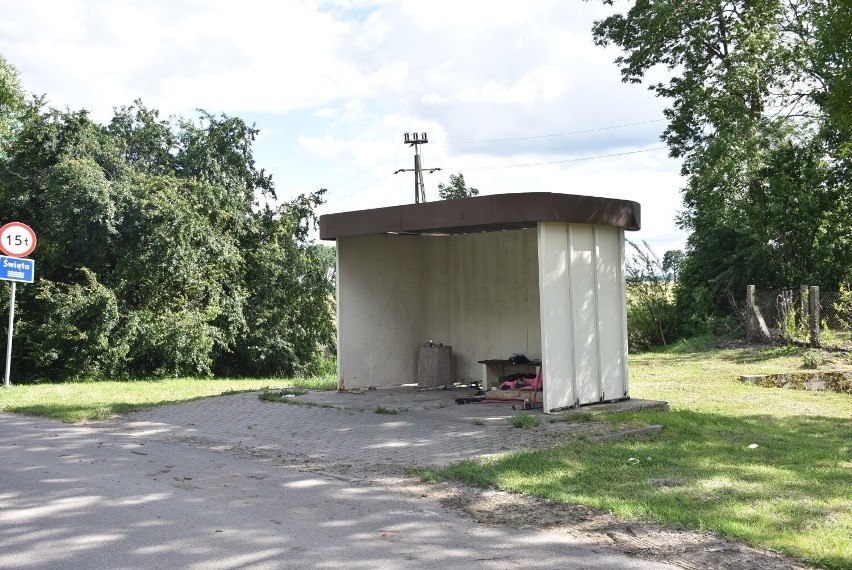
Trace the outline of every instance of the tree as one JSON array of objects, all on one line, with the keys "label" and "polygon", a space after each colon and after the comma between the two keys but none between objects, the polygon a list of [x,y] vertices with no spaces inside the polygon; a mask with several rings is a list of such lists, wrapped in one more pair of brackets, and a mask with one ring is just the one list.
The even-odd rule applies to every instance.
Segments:
[{"label": "tree", "polygon": [[650,70],[668,69],[669,79],[651,84],[648,88],[671,103],[664,112],[669,124],[662,136],[672,156],[682,159],[684,209],[678,224],[690,232],[678,290],[678,305],[686,317],[702,317],[726,309],[728,291],[742,291],[748,282],[771,288],[810,281],[833,287],[850,269],[849,220],[838,220],[835,212],[848,210],[849,187],[838,183],[831,159],[833,141],[823,135],[826,116],[817,103],[831,86],[815,74],[814,34],[822,20],[828,0],[658,0],[637,0],[625,14],[616,14],[594,24],[593,33],[598,45],[617,44],[625,53],[616,59],[625,82],[642,83]]},{"label": "tree", "polygon": [[244,307],[246,326],[245,336],[236,345],[232,354],[223,355],[221,367],[225,372],[264,376],[290,376],[315,372],[310,368],[316,361],[314,356],[320,346],[332,346],[334,342],[334,287],[329,275],[329,258],[326,248],[309,240],[309,234],[316,224],[315,208],[323,203],[324,189],[307,195],[303,195],[275,208],[266,207],[257,214],[253,247],[246,250],[247,260],[245,286],[248,295]]},{"label": "tree", "polygon": [[664,273],[668,276],[671,281],[677,281],[680,272],[680,268],[683,262],[684,254],[681,250],[669,250],[664,253],[661,267]]},{"label": "tree", "polygon": [[17,111],[15,131],[0,155],[0,212],[33,226],[39,234],[37,283],[18,289],[16,378],[58,381],[79,378],[231,374],[290,375],[309,371],[322,347],[333,343],[333,291],[327,253],[311,241],[309,229],[316,221],[315,210],[322,202],[322,190],[273,208],[259,203],[275,196],[271,176],[255,166],[251,147],[258,131],[238,118],[201,112],[199,118],[163,120],[139,101],[117,110],[107,126],[96,124],[85,111],[56,111],[37,99]]},{"label": "tree", "polygon": [[23,108],[24,102],[24,94],[19,81],[17,71],[0,53],[0,156],[2,156],[3,146],[8,140],[11,134],[13,120],[17,113]]},{"label": "tree", "polygon": [[475,188],[466,186],[463,174],[460,173],[457,175],[450,174],[448,184],[438,183],[438,191],[440,199],[447,200],[457,199],[471,197],[479,195],[479,190]]},{"label": "tree", "polygon": [[852,74],[852,5],[848,2],[826,1],[821,4],[823,8],[815,19],[816,39],[812,53],[812,63],[815,75],[825,84],[824,92],[818,97],[818,101],[824,108],[832,120],[833,126],[843,131],[848,139],[852,133]]}]

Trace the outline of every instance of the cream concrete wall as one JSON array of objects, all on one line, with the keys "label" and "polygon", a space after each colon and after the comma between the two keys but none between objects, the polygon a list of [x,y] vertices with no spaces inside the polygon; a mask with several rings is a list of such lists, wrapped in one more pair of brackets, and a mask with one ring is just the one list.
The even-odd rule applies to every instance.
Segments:
[{"label": "cream concrete wall", "polygon": [[531,358],[541,358],[541,330],[539,320],[538,270],[536,230],[532,229],[447,236],[425,237],[426,295],[424,340],[431,339],[453,347],[454,377],[460,379],[481,379],[481,365],[476,361],[497,358],[507,358],[514,353],[522,353]]},{"label": "cream concrete wall", "polygon": [[424,263],[423,240],[420,236],[370,235],[339,238],[337,242],[338,283],[338,376],[340,387],[347,389],[371,386],[404,384],[416,382],[418,346],[423,342],[421,330],[424,319]]},{"label": "cream concrete wall", "polygon": [[557,408],[622,398],[627,395],[626,326],[625,289],[623,267],[624,253],[622,228],[548,222],[538,224],[539,290],[541,301],[541,320],[544,378],[544,412]]}]

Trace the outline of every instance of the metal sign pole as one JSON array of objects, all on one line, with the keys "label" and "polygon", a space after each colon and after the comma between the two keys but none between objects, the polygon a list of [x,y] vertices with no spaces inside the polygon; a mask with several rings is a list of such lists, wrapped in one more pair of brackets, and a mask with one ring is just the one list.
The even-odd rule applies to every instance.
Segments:
[{"label": "metal sign pole", "polygon": [[11,285],[9,317],[7,342],[6,361],[4,383],[4,387],[10,387],[10,375],[11,363],[12,343],[14,315],[16,291],[16,282],[12,280]]}]

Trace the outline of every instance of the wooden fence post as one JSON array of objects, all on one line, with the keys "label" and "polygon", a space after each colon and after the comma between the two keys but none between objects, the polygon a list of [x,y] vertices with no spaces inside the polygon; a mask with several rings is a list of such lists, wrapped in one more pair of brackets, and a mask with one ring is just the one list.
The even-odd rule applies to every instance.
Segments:
[{"label": "wooden fence post", "polygon": [[747,285],[746,306],[746,322],[747,342],[750,344],[753,340],[754,331],[756,327],[755,318],[755,285]]},{"label": "wooden fence post", "polygon": [[811,286],[809,298],[810,304],[809,324],[810,334],[810,345],[813,347],[820,347],[820,311],[819,290],[819,286]]}]

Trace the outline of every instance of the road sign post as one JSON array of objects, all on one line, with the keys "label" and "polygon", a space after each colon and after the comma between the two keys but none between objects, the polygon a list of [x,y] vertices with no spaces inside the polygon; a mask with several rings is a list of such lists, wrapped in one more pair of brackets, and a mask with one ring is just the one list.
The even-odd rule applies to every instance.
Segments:
[{"label": "road sign post", "polygon": [[5,370],[3,387],[10,387],[10,381],[11,359],[12,347],[13,329],[16,289],[16,282],[12,280],[11,285],[9,318],[8,325],[7,344]]},{"label": "road sign post", "polygon": [[35,248],[37,241],[34,231],[28,226],[19,222],[11,222],[0,227],[0,249],[5,255],[0,255],[0,280],[10,281],[9,319],[8,324],[7,344],[5,370],[3,386],[10,387],[11,360],[14,318],[16,291],[16,282],[30,283],[34,282],[35,262],[29,259],[20,259],[32,252]]}]

